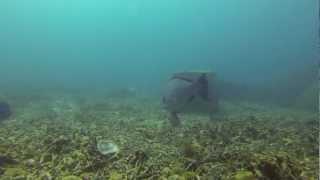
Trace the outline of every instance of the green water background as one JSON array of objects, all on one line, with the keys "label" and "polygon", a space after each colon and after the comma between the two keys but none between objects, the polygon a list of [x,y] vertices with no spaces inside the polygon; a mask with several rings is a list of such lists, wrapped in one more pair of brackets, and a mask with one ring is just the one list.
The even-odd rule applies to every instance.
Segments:
[{"label": "green water background", "polygon": [[231,98],[253,99],[257,101],[268,101],[284,105],[297,105],[309,109],[316,109],[317,89],[318,33],[318,2],[314,0],[262,0],[258,1],[246,0],[232,0],[228,1],[218,0],[106,0],[30,0],[26,1],[10,0],[1,0],[0,6],[0,75],[1,93],[36,93],[60,91],[93,93],[118,88],[134,88],[141,94],[159,96],[168,77],[174,72],[192,70],[211,70],[217,73],[220,80],[230,85],[221,86],[225,96]]}]

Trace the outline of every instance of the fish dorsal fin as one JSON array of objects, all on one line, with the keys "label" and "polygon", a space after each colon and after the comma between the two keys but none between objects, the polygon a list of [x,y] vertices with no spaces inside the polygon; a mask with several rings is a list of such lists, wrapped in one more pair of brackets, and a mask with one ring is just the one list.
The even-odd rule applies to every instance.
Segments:
[{"label": "fish dorsal fin", "polygon": [[184,81],[190,83],[190,86],[189,86],[193,92],[189,99],[188,100],[190,103],[195,97],[199,97],[204,100],[207,101],[209,100],[208,89],[208,80],[207,73],[177,73],[172,76],[171,80],[174,79]]},{"label": "fish dorsal fin", "polygon": [[177,75],[175,75],[170,79],[177,79],[185,81],[192,83],[194,82],[192,79],[185,77]]}]

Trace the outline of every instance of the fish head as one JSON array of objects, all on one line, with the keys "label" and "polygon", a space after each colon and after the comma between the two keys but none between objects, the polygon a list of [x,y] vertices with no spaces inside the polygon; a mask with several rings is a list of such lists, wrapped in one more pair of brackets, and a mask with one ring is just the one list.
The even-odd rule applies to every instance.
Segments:
[{"label": "fish head", "polygon": [[3,119],[4,119],[8,118],[11,114],[11,110],[9,104],[5,102],[0,102],[0,120]]},{"label": "fish head", "polygon": [[187,105],[190,100],[195,97],[195,93],[197,92],[196,88],[193,84],[193,82],[186,81],[179,79],[171,79],[168,84],[164,95],[162,99],[165,109],[175,112],[179,112],[186,105]]}]

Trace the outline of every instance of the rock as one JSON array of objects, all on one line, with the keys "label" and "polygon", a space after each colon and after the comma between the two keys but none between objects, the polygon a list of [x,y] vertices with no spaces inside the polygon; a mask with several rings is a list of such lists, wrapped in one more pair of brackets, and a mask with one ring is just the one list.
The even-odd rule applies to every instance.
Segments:
[{"label": "rock", "polygon": [[123,177],[120,173],[115,171],[111,171],[109,178],[109,180],[122,180],[123,178]]}]

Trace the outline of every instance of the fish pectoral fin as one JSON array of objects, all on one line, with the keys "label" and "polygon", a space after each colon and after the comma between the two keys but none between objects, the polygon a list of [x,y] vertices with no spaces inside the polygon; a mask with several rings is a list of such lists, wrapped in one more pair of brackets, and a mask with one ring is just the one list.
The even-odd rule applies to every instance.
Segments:
[{"label": "fish pectoral fin", "polygon": [[198,94],[203,100],[207,101],[209,100],[208,95],[208,81],[206,75],[207,74],[203,74],[199,77],[198,82]]}]

